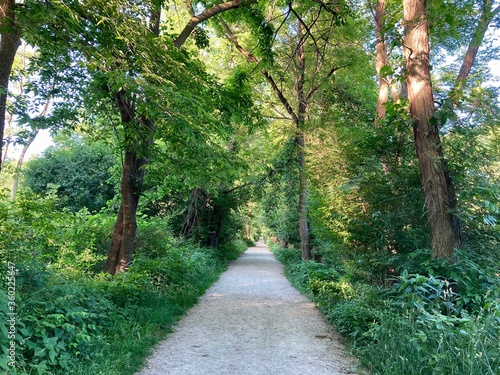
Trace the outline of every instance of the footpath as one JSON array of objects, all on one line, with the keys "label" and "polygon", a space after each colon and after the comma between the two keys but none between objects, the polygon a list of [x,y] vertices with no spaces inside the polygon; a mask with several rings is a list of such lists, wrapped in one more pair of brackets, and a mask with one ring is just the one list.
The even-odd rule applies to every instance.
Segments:
[{"label": "footpath", "polygon": [[264,243],[258,242],[256,247],[249,248],[240,258],[230,264],[228,269],[179,323],[174,328],[174,332],[156,347],[145,368],[136,375],[328,375],[355,374],[355,362],[345,350],[334,330],[325,322],[317,308],[305,297],[292,287],[283,273],[283,266],[275,259]]}]

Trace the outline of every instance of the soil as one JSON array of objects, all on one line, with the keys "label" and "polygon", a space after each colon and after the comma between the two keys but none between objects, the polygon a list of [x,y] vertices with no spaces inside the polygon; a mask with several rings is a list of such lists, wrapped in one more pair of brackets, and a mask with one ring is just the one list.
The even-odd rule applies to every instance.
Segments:
[{"label": "soil", "polygon": [[258,242],[256,247],[249,248],[240,258],[230,264],[228,269],[179,323],[168,337],[155,348],[145,367],[138,375],[326,375],[355,374],[355,361],[345,350],[339,336],[329,324],[325,322],[315,305],[291,286],[283,273],[283,267],[274,257],[263,242]]}]

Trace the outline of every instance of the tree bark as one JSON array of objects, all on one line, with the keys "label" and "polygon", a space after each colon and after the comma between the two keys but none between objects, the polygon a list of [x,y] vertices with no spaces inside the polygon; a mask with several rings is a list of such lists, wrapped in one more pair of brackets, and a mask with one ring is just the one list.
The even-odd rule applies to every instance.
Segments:
[{"label": "tree bark", "polygon": [[379,83],[378,98],[377,103],[375,124],[377,127],[381,119],[385,118],[386,114],[386,105],[389,99],[389,86],[390,86],[388,77],[382,76],[381,72],[383,67],[388,65],[388,55],[384,32],[384,17],[386,13],[386,0],[378,0],[375,10],[372,10],[375,24],[376,40],[377,41],[376,48],[376,70],[378,77]]},{"label": "tree bark", "polygon": [[19,180],[22,167],[27,151],[30,146],[34,141],[39,132],[38,128],[30,136],[26,142],[23,146],[21,153],[18,159],[16,167],[16,171],[14,175],[14,179],[12,187],[11,195],[11,199],[13,202],[16,198],[17,193],[19,184]]},{"label": "tree bark", "polygon": [[[8,154],[9,148],[11,142],[10,140],[6,142],[5,145],[3,152],[3,156],[0,155],[1,159],[0,162],[1,165],[6,159]],[[11,112],[7,112],[6,115],[8,114],[8,118],[6,120],[7,130],[9,130],[12,128],[11,124],[13,119],[13,115]],[[5,134],[4,132],[4,136],[5,138]]]},{"label": "tree bark", "polygon": [[299,216],[299,233],[301,241],[301,249],[302,259],[306,261],[311,259],[309,226],[308,219],[308,203],[307,205],[308,188],[305,164],[305,139],[303,131],[298,131],[296,135],[296,144],[298,148],[299,185],[299,202],[298,206]]},{"label": "tree bark", "polygon": [[[0,25],[1,31],[0,54],[0,139],[0,155],[2,155],[2,151],[6,116],[6,112],[9,80],[16,53],[18,48],[21,44],[21,40],[15,23],[15,9],[16,7],[15,0],[0,0]],[[1,171],[3,161],[0,157],[0,169]]]},{"label": "tree bark", "polygon": [[435,110],[431,82],[429,52],[429,33],[426,0],[404,0],[403,5],[404,27],[405,25],[404,51],[408,77],[408,93],[410,104],[410,112],[413,122],[415,143],[421,176],[422,186],[430,226],[431,244],[431,251],[433,258],[450,258],[453,254],[455,243],[453,220],[449,205],[450,195],[446,177],[446,169],[443,156],[443,152],[437,124],[431,122]]},{"label": "tree bark", "polygon": [[113,274],[125,271],[131,261],[137,229],[136,213],[145,175],[145,166],[148,162],[147,153],[153,141],[155,127],[153,121],[144,118],[136,119],[135,107],[127,97],[126,93],[122,90],[116,94],[116,100],[120,113],[121,121],[124,128],[125,148],[120,186],[121,203],[110,246],[104,272]]}]

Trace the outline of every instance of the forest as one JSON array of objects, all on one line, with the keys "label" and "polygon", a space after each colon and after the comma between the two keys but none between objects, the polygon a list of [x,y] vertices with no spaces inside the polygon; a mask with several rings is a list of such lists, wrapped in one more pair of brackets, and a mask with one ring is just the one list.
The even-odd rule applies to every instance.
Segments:
[{"label": "forest", "polygon": [[[0,0],[0,371],[9,374],[132,374],[140,369],[148,353],[226,267],[262,235],[282,264],[292,284],[316,303],[328,321],[348,340],[351,350],[369,374],[392,374],[500,375],[500,157],[499,48],[500,2],[489,0],[199,0]],[[42,152],[28,157],[30,147],[42,132],[49,132],[54,142]]]}]

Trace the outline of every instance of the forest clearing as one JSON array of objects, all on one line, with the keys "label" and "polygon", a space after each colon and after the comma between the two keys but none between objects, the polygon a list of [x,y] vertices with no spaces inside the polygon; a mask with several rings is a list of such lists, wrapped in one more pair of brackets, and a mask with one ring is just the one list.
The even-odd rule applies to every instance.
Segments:
[{"label": "forest clearing", "polygon": [[[276,341],[263,341],[283,351],[274,356],[257,351],[248,368],[236,363],[222,371],[216,361],[206,361],[204,370],[227,374],[300,372],[388,375],[500,375],[500,188],[499,23],[500,3],[492,0],[273,0],[187,1],[133,0],[0,0],[0,372],[8,374],[132,375],[141,370],[155,347],[219,277],[225,281],[245,261],[266,242],[292,285],[309,299],[346,345],[320,356],[288,352]],[[267,297],[277,338],[285,343],[300,324],[281,321],[280,303],[293,289],[275,289]],[[245,309],[244,285],[233,279],[234,298],[228,305],[240,310],[233,318],[260,312],[259,302]],[[336,333],[316,333],[316,351],[335,342]],[[267,340],[265,326],[256,325],[248,340]],[[202,350],[191,345],[182,365],[203,371],[187,354]],[[44,132],[52,138],[39,152],[32,151]],[[216,345],[226,333],[215,330],[207,340]],[[268,253],[269,263],[257,261],[256,276],[274,261]],[[304,314],[304,328],[317,318]],[[246,323],[234,320],[234,334]]]}]

